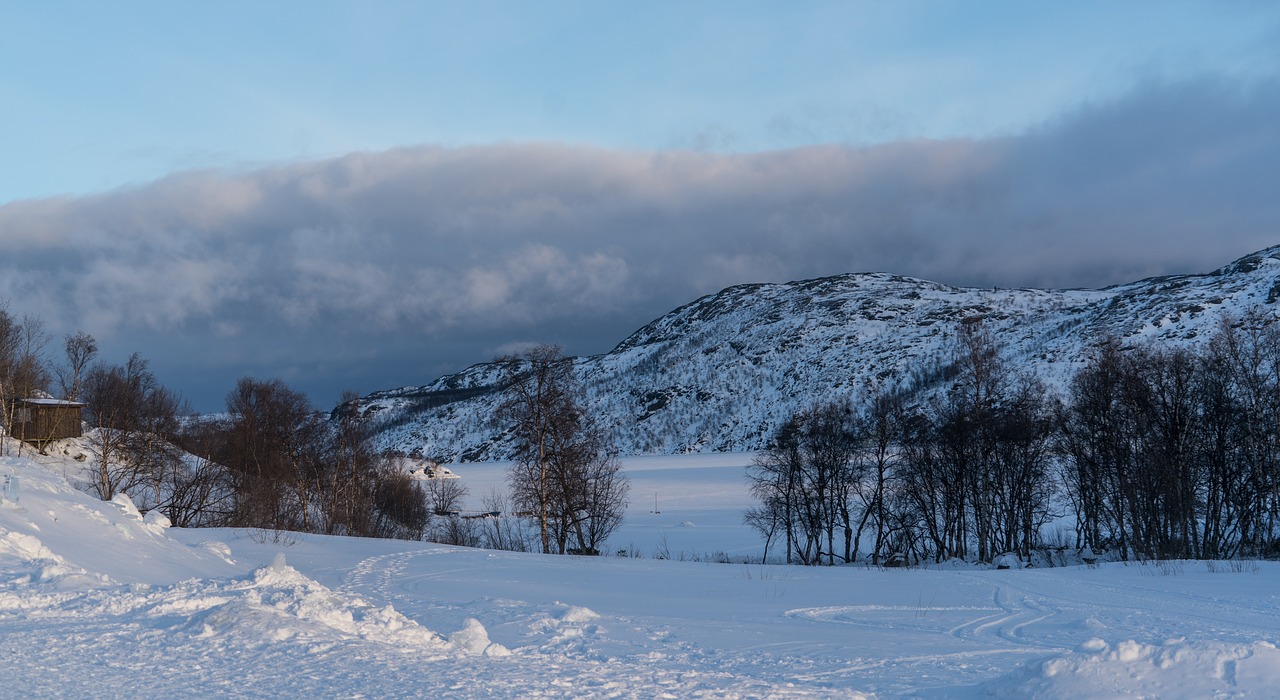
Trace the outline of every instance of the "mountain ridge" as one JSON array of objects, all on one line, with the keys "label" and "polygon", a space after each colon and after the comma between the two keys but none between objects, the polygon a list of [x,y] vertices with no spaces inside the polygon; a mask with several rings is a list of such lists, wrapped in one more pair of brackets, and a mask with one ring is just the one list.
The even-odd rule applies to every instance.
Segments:
[{"label": "mountain ridge", "polygon": [[[1148,342],[1197,347],[1225,316],[1239,317],[1255,306],[1273,312],[1280,295],[1280,246],[1273,246],[1237,259],[1208,273],[1159,276],[1098,289],[964,288],[885,272],[853,273],[790,282],[738,284],[693,300],[642,326],[604,354],[572,359],[591,411],[611,430],[618,449],[625,454],[759,450],[779,423],[796,410],[818,400],[894,390],[912,393],[929,392],[948,365],[958,323],[980,316],[1010,366],[1034,372],[1052,388],[1062,388],[1101,337],[1113,336],[1129,343]],[[445,462],[501,459],[510,456],[510,437],[490,419],[500,399],[500,370],[492,363],[480,363],[427,384],[375,392],[361,399],[384,448],[419,452]]]}]

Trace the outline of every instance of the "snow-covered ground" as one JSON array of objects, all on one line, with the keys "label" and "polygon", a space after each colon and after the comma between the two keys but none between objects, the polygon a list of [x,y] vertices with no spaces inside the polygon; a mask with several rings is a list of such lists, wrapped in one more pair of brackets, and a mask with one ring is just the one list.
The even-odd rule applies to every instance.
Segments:
[{"label": "snow-covered ground", "polygon": [[[744,472],[753,454],[700,453],[677,456],[652,455],[627,457],[621,461],[630,482],[629,505],[623,525],[608,541],[609,550],[616,553],[621,549],[648,559],[660,556],[680,560],[722,558],[758,560],[763,553],[763,542],[759,535],[742,523],[743,512],[751,501]],[[485,499],[495,489],[504,490],[510,462],[481,462],[450,465],[451,469],[460,475],[469,492],[464,505],[467,510],[486,512]]]},{"label": "snow-covered ground", "polygon": [[[58,464],[39,465],[21,457],[0,457],[0,474],[19,478],[18,501],[0,503],[0,697],[164,697],[193,694],[244,697],[909,697],[1186,698],[1274,696],[1280,686],[1280,563],[1187,563],[1012,570],[812,568],[656,560],[649,551],[665,535],[669,551],[759,550],[737,522],[744,502],[740,455],[632,459],[633,505],[629,522],[610,544],[639,549],[645,559],[558,557],[464,549],[420,543],[224,530],[178,530],[139,516],[126,502],[102,503],[69,488]],[[502,477],[500,464],[458,467],[476,499]]]}]

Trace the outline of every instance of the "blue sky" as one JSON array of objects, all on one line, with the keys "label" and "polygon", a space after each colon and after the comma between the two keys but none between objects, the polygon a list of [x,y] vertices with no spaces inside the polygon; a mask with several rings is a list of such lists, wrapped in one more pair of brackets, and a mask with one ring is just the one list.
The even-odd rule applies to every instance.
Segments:
[{"label": "blue sky", "polygon": [[65,193],[83,194],[152,180],[176,170],[211,167],[238,168],[419,144],[464,145],[541,139],[624,149],[696,148],[723,151],[755,151],[818,143],[862,145],[909,138],[986,137],[1017,132],[1090,102],[1114,98],[1142,82],[1208,73],[1240,77],[1274,71],[1280,32],[1273,3],[1113,3],[941,2],[823,3],[542,3],[308,2],[7,3],[0,10],[0,90],[5,106],[0,144],[8,165],[0,174],[0,201]]},{"label": "blue sky", "polygon": [[141,351],[161,378],[210,411],[240,375],[282,376],[328,406],[344,388],[366,391],[420,383],[529,342],[561,342],[570,353],[599,353],[669,309],[727,285],[875,270],[981,286],[1102,286],[1156,274],[1205,271],[1280,240],[1280,6],[1270,2],[486,3],[365,2],[77,3],[0,3],[0,296],[13,312],[39,314],[55,338],[81,328],[96,335],[109,362]]}]

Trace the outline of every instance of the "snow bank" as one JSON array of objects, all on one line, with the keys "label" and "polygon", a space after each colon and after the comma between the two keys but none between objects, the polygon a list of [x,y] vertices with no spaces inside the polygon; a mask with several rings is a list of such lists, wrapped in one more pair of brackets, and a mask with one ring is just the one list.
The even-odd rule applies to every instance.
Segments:
[{"label": "snow bank", "polygon": [[573,623],[583,623],[595,620],[601,617],[595,612],[587,608],[575,606],[568,606],[566,610],[560,615],[560,620],[564,622]]},{"label": "snow bank", "polygon": [[187,630],[197,637],[234,637],[237,644],[250,645],[291,640],[311,643],[358,639],[418,652],[429,650],[438,654],[449,647],[440,637],[390,608],[374,606],[357,597],[339,594],[295,570],[280,554],[268,565],[238,576],[207,576],[208,572],[231,573],[244,570],[225,543],[210,541],[188,546],[168,537],[169,520],[154,510],[144,517],[125,493],[105,503],[73,489],[59,474],[21,457],[4,457],[0,462],[6,471],[19,475],[24,486],[21,507],[0,510],[0,612],[57,617],[111,617],[133,620],[162,620],[166,629]]},{"label": "snow bank", "polygon": [[1004,698],[1074,699],[1127,697],[1172,698],[1245,697],[1262,690],[1280,688],[1280,650],[1271,642],[1259,641],[1248,644],[1219,642],[1193,642],[1178,638],[1155,645],[1126,640],[1111,644],[1101,639],[1093,638],[1082,643],[1078,649],[987,684],[988,695]]},{"label": "snow bank", "polygon": [[[73,488],[61,472],[77,472],[83,465],[71,459],[36,455],[50,464],[44,465],[25,457],[0,456],[0,473],[17,477],[22,487],[18,503],[6,501],[0,511],[0,531],[8,544],[0,546],[0,551],[19,558],[6,561],[4,572],[36,566],[56,565],[105,581],[124,583],[168,584],[194,576],[228,576],[244,574],[246,568],[206,550],[179,542],[168,536],[167,518],[158,513],[144,518],[127,495],[121,493],[107,503]],[[24,542],[39,542],[40,551],[22,551],[18,536],[35,538]]]},{"label": "snow bank", "polygon": [[[68,562],[45,546],[40,539],[32,535],[0,529],[0,582],[12,587],[13,591],[0,591],[0,608],[5,609],[37,610],[61,604],[67,597],[49,593],[81,590],[110,583],[109,577],[101,574],[91,574],[84,569]],[[44,584],[44,589],[33,595],[20,595],[16,592],[33,583]]]}]

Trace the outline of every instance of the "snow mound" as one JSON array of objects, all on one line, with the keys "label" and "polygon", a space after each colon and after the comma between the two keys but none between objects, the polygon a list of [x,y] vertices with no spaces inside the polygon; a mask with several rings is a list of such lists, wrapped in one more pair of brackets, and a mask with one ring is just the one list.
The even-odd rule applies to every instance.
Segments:
[{"label": "snow mound", "polygon": [[211,578],[242,575],[246,569],[230,557],[189,545],[172,539],[165,516],[152,509],[144,518],[130,497],[122,493],[105,502],[73,487],[63,472],[81,468],[80,462],[40,456],[51,464],[40,464],[27,457],[5,456],[0,457],[0,472],[17,477],[21,485],[21,507],[12,507],[8,499],[0,512],[0,535],[11,535],[0,547],[3,577],[49,565],[65,567],[66,572],[49,571],[54,576],[71,572],[86,573],[98,585],[108,581],[165,585],[194,576]]},{"label": "snow mound", "polygon": [[1126,640],[1113,644],[1093,637],[1073,651],[988,684],[987,694],[995,697],[1014,698],[1032,697],[1050,699],[1120,697],[1245,697],[1253,690],[1280,687],[1280,649],[1270,642],[1258,641],[1252,643],[1190,642],[1178,637],[1157,645]]},{"label": "snow mound", "polygon": [[144,516],[144,522],[154,531],[160,532],[172,526],[171,520],[159,510],[151,510]]},{"label": "snow mound", "polygon": [[288,565],[283,554],[277,554],[271,563],[254,571],[250,576],[224,584],[213,582],[199,587],[205,590],[181,590],[155,606],[155,612],[176,612],[186,608],[197,611],[187,626],[195,629],[198,636],[208,637],[232,634],[253,636],[262,641],[278,642],[290,639],[306,642],[334,642],[346,638],[357,638],[411,650],[444,651],[445,645],[440,637],[397,612],[390,606],[378,608],[358,598],[346,597],[307,577]]},{"label": "snow mound", "polygon": [[[4,574],[0,581],[11,586],[22,586],[30,584],[43,584],[57,591],[75,591],[103,585],[110,582],[109,577],[100,574],[94,575],[81,568],[70,563],[50,550],[39,538],[28,534],[0,529],[0,569]],[[47,597],[35,596],[24,607],[44,607],[58,602]],[[12,604],[0,604],[12,608]]]},{"label": "snow mound", "polygon": [[564,622],[575,623],[583,623],[592,621],[600,618],[599,614],[588,608],[575,606],[569,606],[560,616],[560,620]]},{"label": "snow mound", "polygon": [[3,531],[0,535],[0,555],[7,555],[26,560],[61,560],[36,537],[22,533],[9,531]]},{"label": "snow mound", "polygon": [[336,592],[297,571],[279,554],[270,564],[245,574],[227,544],[213,540],[187,545],[170,538],[168,518],[153,509],[144,518],[130,497],[122,493],[105,503],[73,489],[63,476],[25,458],[0,457],[0,465],[21,476],[27,510],[0,510],[0,617],[112,621],[120,625],[139,624],[189,634],[191,639],[217,638],[219,642],[250,648],[288,641],[309,651],[355,642],[367,642],[428,657],[448,657],[449,646],[437,635],[389,607],[376,607],[356,597]]},{"label": "snow mound", "polygon": [[129,519],[142,520],[143,516],[137,508],[130,497],[125,492],[119,492],[112,497],[110,502],[119,508]]},{"label": "snow mound", "polygon": [[1021,559],[1016,553],[1009,552],[998,556],[993,561],[993,565],[998,569],[1020,569],[1025,567]]},{"label": "snow mound", "polygon": [[199,544],[200,549],[214,555],[226,563],[231,564],[235,563],[230,546],[223,542],[219,541],[206,541]]},{"label": "snow mound", "polygon": [[469,655],[482,656],[507,656],[512,653],[505,647],[490,640],[486,629],[477,619],[468,618],[461,629],[450,635],[449,641],[455,648]]}]

